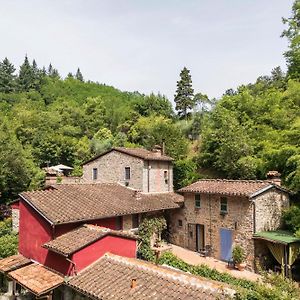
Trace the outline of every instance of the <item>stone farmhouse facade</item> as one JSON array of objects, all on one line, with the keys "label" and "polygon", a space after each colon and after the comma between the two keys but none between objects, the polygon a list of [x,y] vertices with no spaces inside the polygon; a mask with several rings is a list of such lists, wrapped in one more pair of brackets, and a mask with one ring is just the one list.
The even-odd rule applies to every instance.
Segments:
[{"label": "stone farmhouse facade", "polygon": [[254,269],[254,262],[257,254],[253,234],[263,231],[277,230],[281,224],[282,211],[289,206],[289,192],[274,182],[267,181],[235,180],[212,180],[200,180],[178,191],[184,195],[184,203],[180,209],[175,209],[172,213],[170,220],[171,242],[177,245],[196,251],[209,251],[209,255],[222,260],[227,261],[231,259],[231,253],[234,245],[239,245],[245,250],[247,259],[246,261],[249,269]]},{"label": "stone farmhouse facade", "polygon": [[146,193],[167,192],[173,192],[173,174],[172,159],[162,153],[162,149],[160,147],[156,147],[153,152],[139,148],[114,148],[88,161],[83,164],[83,178],[84,182],[104,183],[119,183],[126,186]]}]

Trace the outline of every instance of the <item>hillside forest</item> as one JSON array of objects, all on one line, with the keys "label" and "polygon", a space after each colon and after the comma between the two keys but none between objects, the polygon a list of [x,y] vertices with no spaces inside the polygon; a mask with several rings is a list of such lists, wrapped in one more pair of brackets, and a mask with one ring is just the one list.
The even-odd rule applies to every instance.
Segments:
[{"label": "hillside forest", "polygon": [[178,76],[177,89],[174,97],[175,109],[169,99],[160,94],[145,95],[138,92],[125,92],[104,84],[87,80],[78,68],[74,74],[69,73],[64,79],[54,66],[40,67],[35,60],[26,56],[22,65],[18,68],[12,64],[8,58],[3,58],[0,64],[0,186],[2,204],[15,198],[19,192],[42,187],[45,174],[40,167],[61,163],[74,167],[73,175],[81,175],[81,164],[93,156],[115,146],[151,148],[155,145],[165,143],[166,153],[174,158],[175,189],[201,178],[264,179],[268,170],[278,170],[282,175],[284,185],[296,192],[300,192],[300,35],[300,1],[296,0],[293,6],[291,16],[283,20],[285,27],[282,37],[289,40],[289,48],[284,54],[287,64],[287,73],[283,72],[279,67],[274,67],[268,75],[260,76],[255,82],[240,86],[236,89],[228,89],[220,99],[210,99],[200,91],[194,91],[192,84],[192,74],[185,67]]}]

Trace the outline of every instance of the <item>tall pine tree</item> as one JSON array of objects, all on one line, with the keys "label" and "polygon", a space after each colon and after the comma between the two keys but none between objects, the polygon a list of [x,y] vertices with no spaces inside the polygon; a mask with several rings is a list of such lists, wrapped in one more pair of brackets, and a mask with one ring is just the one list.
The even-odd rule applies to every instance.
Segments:
[{"label": "tall pine tree", "polygon": [[53,68],[52,64],[50,62],[47,73],[49,77],[54,78],[60,78],[60,76],[57,69]]},{"label": "tall pine tree", "polygon": [[0,61],[0,92],[2,92],[7,93],[12,92],[15,90],[16,84],[15,80],[16,76],[14,75],[15,69],[14,67],[6,57],[1,63]]},{"label": "tall pine tree", "polygon": [[78,67],[75,77],[76,79],[82,81],[83,82],[84,81],[83,76],[79,68]]},{"label": "tall pine tree", "polygon": [[26,55],[23,63],[20,67],[19,75],[18,80],[18,86],[20,91],[28,91],[33,88],[35,88],[35,84],[34,71],[32,66],[30,64],[27,55]]},{"label": "tall pine tree", "polygon": [[184,118],[187,119],[189,110],[191,110],[195,105],[195,101],[193,96],[194,92],[193,88],[192,87],[192,81],[191,77],[190,72],[185,66],[182,71],[180,73],[180,79],[177,83],[177,88],[174,100],[176,105],[175,108],[178,112],[179,116]]}]

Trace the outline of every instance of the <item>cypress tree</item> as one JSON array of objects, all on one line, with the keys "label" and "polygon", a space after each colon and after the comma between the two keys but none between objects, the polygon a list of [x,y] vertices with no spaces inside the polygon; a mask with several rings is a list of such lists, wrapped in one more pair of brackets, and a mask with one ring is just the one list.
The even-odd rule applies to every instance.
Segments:
[{"label": "cypress tree", "polygon": [[185,66],[182,71],[180,73],[180,79],[177,83],[177,88],[174,100],[176,105],[175,109],[178,111],[178,115],[186,119],[188,115],[188,111],[194,107],[195,105],[195,101],[193,96],[194,92],[193,88],[192,87],[192,81],[191,77],[190,72]]},{"label": "cypress tree", "polygon": [[79,68],[78,67],[75,77],[76,79],[82,81],[83,82],[84,81],[83,76]]},{"label": "cypress tree", "polygon": [[21,91],[29,91],[30,89],[35,87],[35,83],[34,72],[33,68],[30,64],[27,56],[26,54],[24,61],[24,62],[20,67],[19,75],[18,80],[18,84],[20,92]]},{"label": "cypress tree", "polygon": [[12,92],[15,90],[16,84],[15,80],[16,76],[14,75],[15,69],[12,63],[6,58],[1,62],[0,63],[0,92],[2,92],[7,93]]}]

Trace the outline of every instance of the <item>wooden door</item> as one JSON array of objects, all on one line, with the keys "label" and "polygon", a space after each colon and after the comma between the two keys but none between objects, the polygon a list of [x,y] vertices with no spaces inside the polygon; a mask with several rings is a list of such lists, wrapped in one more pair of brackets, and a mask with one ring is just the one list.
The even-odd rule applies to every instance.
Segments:
[{"label": "wooden door", "polygon": [[196,251],[200,252],[199,251],[204,249],[205,245],[204,235],[205,233],[204,229],[204,225],[200,224],[196,224]]},{"label": "wooden door", "polygon": [[232,257],[232,230],[221,228],[220,231],[220,237],[221,255],[221,260],[225,261],[229,261]]}]

